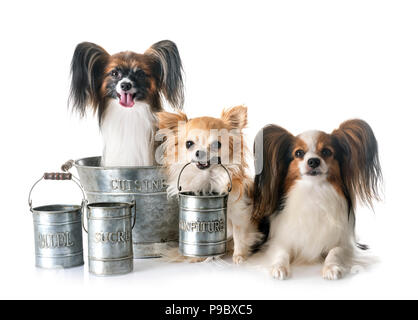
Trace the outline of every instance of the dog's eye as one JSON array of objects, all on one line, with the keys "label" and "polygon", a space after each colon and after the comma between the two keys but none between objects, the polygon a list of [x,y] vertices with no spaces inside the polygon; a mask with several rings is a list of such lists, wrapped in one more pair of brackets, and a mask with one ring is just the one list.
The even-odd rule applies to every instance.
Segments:
[{"label": "dog's eye", "polygon": [[330,149],[326,148],[325,148],[323,149],[322,149],[321,153],[323,157],[328,157],[332,155],[332,151]]},{"label": "dog's eye", "polygon": [[221,148],[222,145],[220,141],[216,141],[212,143],[211,146],[211,150],[214,150],[215,151]]},{"label": "dog's eye", "polygon": [[298,158],[303,158],[305,154],[305,152],[303,150],[299,149],[295,152],[295,157]]},{"label": "dog's eye", "polygon": [[186,147],[187,149],[191,148],[194,144],[194,142],[192,141],[187,141],[186,143]]},{"label": "dog's eye", "polygon": [[143,78],[147,76],[145,72],[141,69],[138,69],[135,73],[136,76],[140,78]]},{"label": "dog's eye", "polygon": [[111,72],[111,76],[116,79],[119,79],[120,77],[120,72],[117,70],[112,70]]}]

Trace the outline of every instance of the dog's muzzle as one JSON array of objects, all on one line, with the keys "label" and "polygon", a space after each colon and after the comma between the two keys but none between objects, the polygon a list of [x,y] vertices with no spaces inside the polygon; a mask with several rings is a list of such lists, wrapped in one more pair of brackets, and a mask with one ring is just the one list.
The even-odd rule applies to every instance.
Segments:
[{"label": "dog's muzzle", "polygon": [[198,169],[203,170],[210,168],[211,165],[214,164],[220,164],[221,162],[221,158],[219,157],[213,157],[207,161],[196,160],[192,161],[195,162]]}]

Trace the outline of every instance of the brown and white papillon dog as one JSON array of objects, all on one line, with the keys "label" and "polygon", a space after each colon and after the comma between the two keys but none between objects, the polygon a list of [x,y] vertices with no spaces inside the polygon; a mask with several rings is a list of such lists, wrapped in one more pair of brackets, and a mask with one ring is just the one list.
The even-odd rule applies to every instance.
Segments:
[{"label": "brown and white papillon dog", "polygon": [[311,263],[323,260],[322,278],[333,280],[341,278],[352,264],[357,244],[354,231],[356,202],[360,201],[370,205],[374,199],[379,199],[379,189],[382,177],[378,154],[378,145],[371,127],[363,120],[348,120],[330,134],[320,131],[311,131],[295,136],[284,129],[275,125],[267,125],[257,135],[254,146],[256,170],[254,190],[254,204],[253,219],[259,222],[259,229],[264,233],[264,239],[253,248],[265,259],[273,277],[279,279],[286,279],[290,274],[290,264],[295,263]]},{"label": "brown and white papillon dog", "polygon": [[166,40],[154,44],[143,54],[128,51],[111,55],[98,45],[86,42],[79,44],[76,48],[73,56],[71,68],[72,79],[70,97],[74,109],[84,116],[88,107],[97,113],[104,144],[102,164],[106,166],[145,166],[154,164],[154,136],[157,125],[156,113],[162,111],[162,100],[163,96],[174,108],[181,109],[184,101],[182,69],[182,64],[176,44],[170,41]]},{"label": "brown and white papillon dog", "polygon": [[238,264],[244,261],[250,253],[251,245],[257,240],[251,237],[258,236],[257,226],[251,221],[252,203],[252,186],[253,182],[247,171],[248,167],[246,160],[248,150],[244,142],[243,131],[247,124],[247,108],[242,105],[223,111],[220,118],[202,117],[190,119],[183,113],[172,113],[164,112],[158,113],[160,131],[157,135],[160,139],[164,138],[161,151],[162,164],[167,168],[168,180],[168,195],[177,195],[177,180],[181,170],[188,163],[193,162],[193,164],[187,167],[182,174],[181,179],[182,190],[199,194],[226,193],[229,185],[228,173],[217,164],[221,163],[225,166],[232,178],[232,190],[228,199],[228,233],[233,235],[234,247],[233,261]]}]

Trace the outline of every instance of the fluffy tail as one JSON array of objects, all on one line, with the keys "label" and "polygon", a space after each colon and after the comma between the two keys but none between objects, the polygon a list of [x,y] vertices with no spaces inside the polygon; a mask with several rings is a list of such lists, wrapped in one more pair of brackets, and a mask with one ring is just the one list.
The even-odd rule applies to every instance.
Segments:
[{"label": "fluffy tail", "polygon": [[167,249],[166,251],[162,253],[162,257],[161,257],[164,261],[171,262],[185,262],[192,263],[205,262],[208,258],[188,257],[181,255],[177,246],[173,248]]},{"label": "fluffy tail", "polygon": [[189,263],[194,263],[209,262],[217,260],[217,261],[222,260],[222,258],[228,257],[228,256],[232,255],[233,251],[233,240],[229,239],[227,243],[227,252],[224,256],[220,257],[187,257],[180,254],[179,249],[178,247],[175,247],[165,250],[162,254],[161,258],[165,261],[175,263],[180,263],[184,262]]}]

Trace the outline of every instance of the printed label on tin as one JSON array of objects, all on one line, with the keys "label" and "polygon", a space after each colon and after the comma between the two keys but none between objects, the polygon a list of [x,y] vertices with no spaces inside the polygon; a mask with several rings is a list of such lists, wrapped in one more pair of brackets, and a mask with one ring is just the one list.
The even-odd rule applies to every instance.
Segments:
[{"label": "printed label on tin", "polygon": [[49,234],[45,234],[39,233],[38,236],[38,244],[39,248],[44,249],[55,248],[70,247],[74,246],[74,242],[70,239],[72,238],[71,232],[63,232],[61,233]]},{"label": "printed label on tin", "polygon": [[132,236],[132,232],[130,231],[117,231],[115,232],[97,232],[95,235],[95,242],[98,243],[110,243],[114,244],[119,243],[127,243],[131,240]]},{"label": "printed label on tin", "polygon": [[219,219],[221,220],[207,221],[189,221],[181,220],[179,223],[179,227],[181,231],[192,232],[206,232],[210,233],[219,232],[223,232],[225,229],[225,223],[223,219]]},{"label": "printed label on tin", "polygon": [[117,191],[117,190],[122,191],[150,192],[162,192],[166,190],[167,185],[165,179],[161,179],[149,180],[148,179],[140,180],[113,179],[111,182],[111,186],[112,190]]}]

